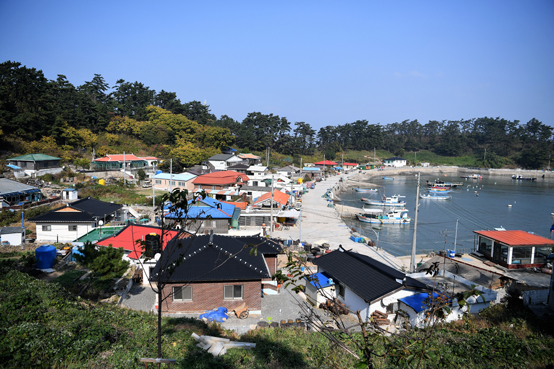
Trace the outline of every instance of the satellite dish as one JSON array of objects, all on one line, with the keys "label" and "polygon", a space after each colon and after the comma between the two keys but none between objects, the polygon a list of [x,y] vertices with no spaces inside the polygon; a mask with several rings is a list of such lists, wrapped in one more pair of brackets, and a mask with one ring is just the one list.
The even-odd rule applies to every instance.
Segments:
[{"label": "satellite dish", "polygon": [[103,220],[99,220],[98,224],[101,226],[104,224]]},{"label": "satellite dish", "polygon": [[154,257],[155,260],[158,261],[160,259],[161,255],[160,253],[156,253]]}]

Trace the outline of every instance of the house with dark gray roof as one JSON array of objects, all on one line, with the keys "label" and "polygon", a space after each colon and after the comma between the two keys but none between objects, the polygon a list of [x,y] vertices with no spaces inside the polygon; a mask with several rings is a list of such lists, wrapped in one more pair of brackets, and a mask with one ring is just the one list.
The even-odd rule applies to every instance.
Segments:
[{"label": "house with dark gray roof", "polygon": [[313,260],[314,264],[318,266],[318,273],[310,275],[306,284],[306,295],[314,303],[325,303],[326,297],[335,298],[344,303],[352,312],[359,310],[363,319],[369,320],[371,314],[377,310],[384,312],[393,313],[398,310],[398,299],[427,291],[427,286],[423,283],[418,281],[395,269],[364,255],[345,250],[341,248]]},{"label": "house with dark gray roof", "polygon": [[52,242],[70,242],[86,234],[97,227],[104,225],[113,220],[123,220],[124,214],[123,206],[119,204],[105,202],[88,197],[74,202],[35,217],[28,219],[36,224],[37,241]]},{"label": "house with dark gray roof", "polygon": [[228,167],[243,162],[243,160],[237,156],[232,154],[217,154],[207,159],[208,163],[212,166],[214,170],[221,171],[228,170]]},{"label": "house with dark gray roof", "polygon": [[[248,306],[250,313],[261,314],[261,303],[262,289],[273,288],[276,283],[270,279],[277,269],[277,255],[282,252],[281,245],[276,241],[259,236],[235,237],[216,235],[201,235],[203,236],[181,238],[177,236],[167,245],[164,253],[165,265],[180,262],[172,274],[163,271],[163,258],[159,259],[151,277],[155,281],[161,271],[161,279],[168,282],[162,294],[168,299],[163,304],[163,312],[176,313],[198,313],[224,306],[230,311],[244,303]],[[251,252],[253,247],[257,247],[257,252]]]},{"label": "house with dark gray roof", "polygon": [[15,246],[21,245],[24,241],[25,235],[25,227],[5,227],[0,229],[0,240],[2,245],[6,245]]}]

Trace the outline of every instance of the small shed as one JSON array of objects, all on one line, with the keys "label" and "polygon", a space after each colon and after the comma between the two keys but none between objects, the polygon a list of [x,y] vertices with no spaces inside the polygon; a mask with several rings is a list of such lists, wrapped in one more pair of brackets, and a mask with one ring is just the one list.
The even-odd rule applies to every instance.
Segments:
[{"label": "small shed", "polygon": [[7,245],[16,246],[20,245],[24,242],[25,234],[25,227],[5,227],[0,229],[0,239],[2,245]]},{"label": "small shed", "polygon": [[78,200],[78,192],[76,189],[70,188],[66,188],[62,190],[62,200]]}]

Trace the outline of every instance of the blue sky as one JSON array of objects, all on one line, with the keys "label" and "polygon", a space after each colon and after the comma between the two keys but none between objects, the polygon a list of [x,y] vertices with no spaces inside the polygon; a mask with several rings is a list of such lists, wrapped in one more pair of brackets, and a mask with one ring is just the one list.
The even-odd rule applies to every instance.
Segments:
[{"label": "blue sky", "polygon": [[304,121],[317,128],[365,119],[375,125],[415,119],[424,124],[431,120],[455,120],[490,116],[526,122],[534,117],[548,125],[554,125],[554,1],[331,1],[93,1],[5,1],[0,1],[0,62],[11,60],[42,70],[50,80],[63,73],[75,87],[92,79],[95,73],[102,75],[112,87],[118,79],[141,82],[153,89],[176,92],[183,103],[193,100],[206,101],[216,116],[227,115],[240,121],[253,111],[287,117],[291,122]]}]

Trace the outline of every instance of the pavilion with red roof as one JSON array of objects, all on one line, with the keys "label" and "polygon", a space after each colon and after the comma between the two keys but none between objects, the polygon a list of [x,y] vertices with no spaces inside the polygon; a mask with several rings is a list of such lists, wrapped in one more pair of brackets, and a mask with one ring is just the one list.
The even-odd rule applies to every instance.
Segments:
[{"label": "pavilion with red roof", "polygon": [[552,252],[554,245],[554,240],[520,230],[496,230],[494,231],[473,231],[477,236],[478,252],[486,258],[507,268],[512,269],[535,267],[543,267],[547,262],[547,258]]}]

